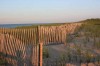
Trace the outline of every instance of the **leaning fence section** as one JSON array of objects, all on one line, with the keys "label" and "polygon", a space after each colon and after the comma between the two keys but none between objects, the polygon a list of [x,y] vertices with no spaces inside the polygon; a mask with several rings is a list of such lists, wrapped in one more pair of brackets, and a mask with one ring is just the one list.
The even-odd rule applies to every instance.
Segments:
[{"label": "leaning fence section", "polygon": [[3,58],[7,61],[4,62],[8,62],[4,64],[7,66],[38,66],[39,56],[39,44],[37,43],[38,39],[37,41],[37,35],[36,31],[37,33],[37,28],[29,29],[6,29],[2,28],[2,30],[0,34],[0,53],[2,57]]},{"label": "leaning fence section", "polygon": [[57,26],[39,26],[38,30],[39,28],[39,40],[43,42],[45,46],[46,45],[47,45],[51,44],[49,45],[54,44],[64,43],[66,40],[66,35],[65,30],[62,29]]}]

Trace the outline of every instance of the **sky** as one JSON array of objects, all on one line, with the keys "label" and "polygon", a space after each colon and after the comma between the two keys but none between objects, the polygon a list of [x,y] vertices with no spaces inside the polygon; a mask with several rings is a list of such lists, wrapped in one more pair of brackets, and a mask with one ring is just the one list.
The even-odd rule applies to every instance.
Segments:
[{"label": "sky", "polygon": [[0,24],[11,24],[26,23],[55,23],[70,22],[80,21],[81,20],[93,18],[100,18],[100,0],[0,0]]}]

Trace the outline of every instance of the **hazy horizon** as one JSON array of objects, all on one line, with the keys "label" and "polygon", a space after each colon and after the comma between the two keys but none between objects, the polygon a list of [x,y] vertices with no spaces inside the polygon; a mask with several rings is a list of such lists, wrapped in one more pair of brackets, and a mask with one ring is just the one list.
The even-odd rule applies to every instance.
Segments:
[{"label": "hazy horizon", "polygon": [[35,23],[57,23],[72,22],[80,21],[82,20],[94,18],[100,18],[100,1],[98,0],[15,0],[17,1],[13,0],[1,0],[0,3],[0,24],[18,24],[22,23],[20,24]]}]

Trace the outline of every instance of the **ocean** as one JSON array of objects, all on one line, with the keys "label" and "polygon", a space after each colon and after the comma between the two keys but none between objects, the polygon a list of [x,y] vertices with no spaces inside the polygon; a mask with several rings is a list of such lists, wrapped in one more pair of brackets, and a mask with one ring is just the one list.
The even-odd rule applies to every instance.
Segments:
[{"label": "ocean", "polygon": [[35,25],[37,24],[0,24],[0,28],[13,28],[23,26],[28,26]]}]

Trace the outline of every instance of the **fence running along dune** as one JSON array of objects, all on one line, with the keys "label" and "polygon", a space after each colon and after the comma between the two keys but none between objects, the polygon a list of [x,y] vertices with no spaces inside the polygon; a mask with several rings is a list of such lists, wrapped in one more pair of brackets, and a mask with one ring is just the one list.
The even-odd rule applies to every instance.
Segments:
[{"label": "fence running along dune", "polygon": [[39,48],[40,50],[39,46],[40,42],[43,42],[43,45],[47,45],[54,44],[65,43],[66,45],[66,35],[70,33],[74,33],[72,32],[74,31],[76,27],[80,26],[82,24],[78,24],[74,23],[76,24],[69,24],[58,26],[38,26],[34,28],[24,29],[8,28],[9,29],[5,28],[0,28],[0,57],[4,59],[6,63],[6,66],[39,66],[40,61],[39,57],[40,59]]}]

